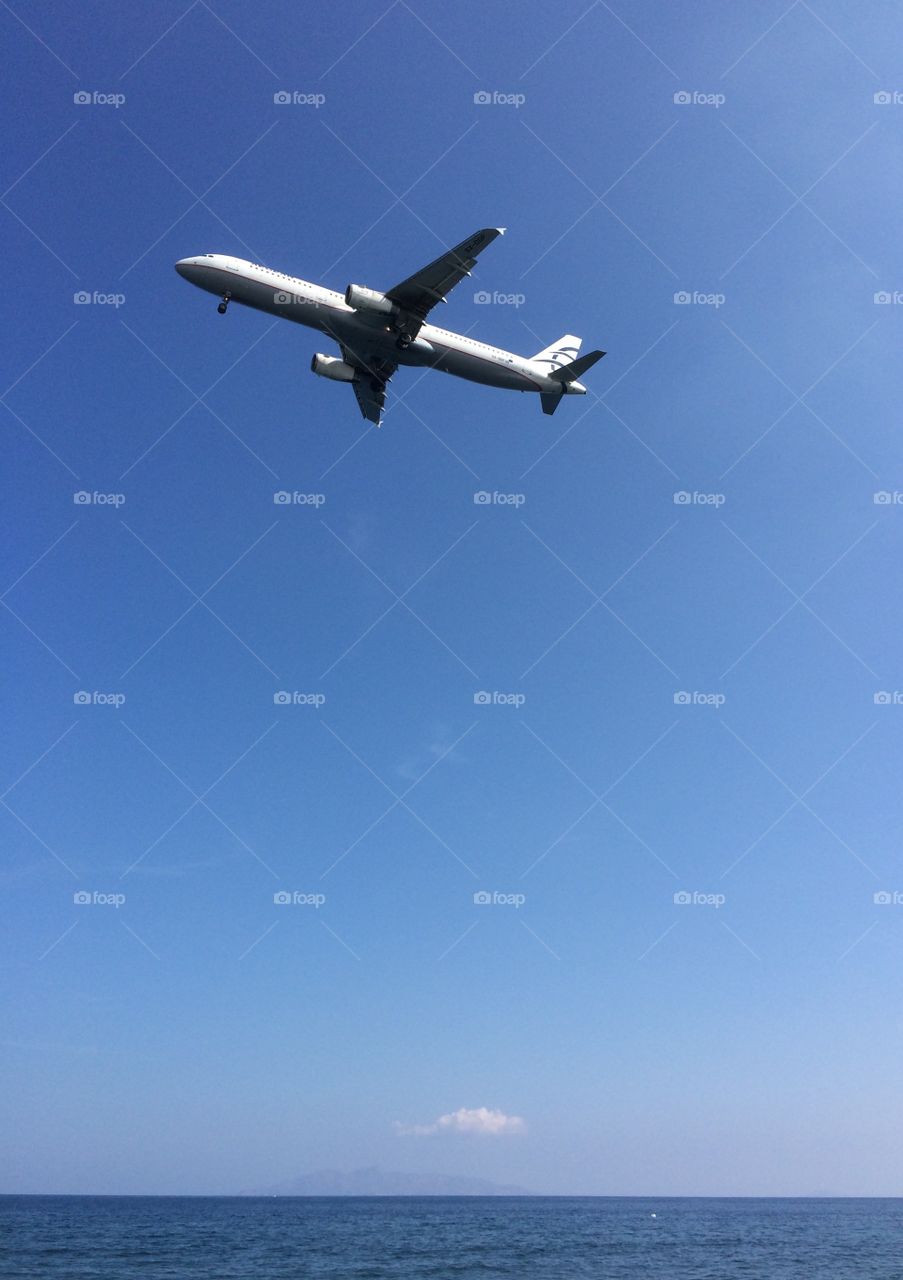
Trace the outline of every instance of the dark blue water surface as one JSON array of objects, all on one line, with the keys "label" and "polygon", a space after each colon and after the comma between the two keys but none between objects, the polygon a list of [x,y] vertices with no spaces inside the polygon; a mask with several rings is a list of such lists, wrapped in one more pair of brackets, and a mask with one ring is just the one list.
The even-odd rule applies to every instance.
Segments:
[{"label": "dark blue water surface", "polygon": [[334,1280],[409,1280],[426,1278],[557,1280],[657,1278],[707,1280],[880,1280],[903,1279],[903,1199],[401,1198],[221,1198],[0,1196],[0,1277],[4,1280],[198,1280],[279,1280],[306,1277]]}]

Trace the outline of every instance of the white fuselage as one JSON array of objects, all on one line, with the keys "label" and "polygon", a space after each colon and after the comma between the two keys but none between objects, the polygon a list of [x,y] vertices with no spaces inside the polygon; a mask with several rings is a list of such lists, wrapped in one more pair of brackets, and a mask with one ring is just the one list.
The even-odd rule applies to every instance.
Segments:
[{"label": "white fuselage", "polygon": [[[207,254],[181,260],[175,266],[179,274],[202,289],[219,296],[319,330],[352,351],[357,346],[384,347],[385,356],[399,365],[428,366],[475,382],[497,387],[549,394],[561,394],[562,385],[529,359],[425,322],[407,350],[398,350],[396,334],[385,316],[347,306],[343,294],[251,262],[217,254]],[[566,394],[584,394],[586,388],[574,380],[563,387]]]}]

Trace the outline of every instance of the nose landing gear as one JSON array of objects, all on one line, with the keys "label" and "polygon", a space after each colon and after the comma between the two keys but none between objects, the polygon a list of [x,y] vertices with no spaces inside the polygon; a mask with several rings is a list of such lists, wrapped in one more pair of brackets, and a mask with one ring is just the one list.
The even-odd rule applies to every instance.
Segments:
[{"label": "nose landing gear", "polygon": [[218,305],[217,310],[220,315],[224,315],[227,310],[228,304],[231,299],[231,292],[226,292],[223,296],[222,300]]}]

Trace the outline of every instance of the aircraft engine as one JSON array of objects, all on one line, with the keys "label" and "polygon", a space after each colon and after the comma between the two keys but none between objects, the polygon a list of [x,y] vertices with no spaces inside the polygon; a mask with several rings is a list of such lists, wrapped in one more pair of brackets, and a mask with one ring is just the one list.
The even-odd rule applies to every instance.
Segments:
[{"label": "aircraft engine", "polygon": [[356,310],[368,311],[389,316],[397,314],[399,310],[397,305],[380,292],[350,283],[345,292],[345,301],[346,305]]},{"label": "aircraft engine", "polygon": [[359,376],[356,369],[339,358],[318,353],[313,356],[311,367],[312,372],[320,376],[343,382],[352,382]]}]

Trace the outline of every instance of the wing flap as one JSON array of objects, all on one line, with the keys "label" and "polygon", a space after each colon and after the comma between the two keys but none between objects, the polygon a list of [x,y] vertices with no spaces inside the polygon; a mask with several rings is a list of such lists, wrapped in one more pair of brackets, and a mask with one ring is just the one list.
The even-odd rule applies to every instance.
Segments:
[{"label": "wing flap", "polygon": [[381,424],[385,403],[385,390],[374,391],[368,382],[363,380],[356,380],[352,384],[362,415],[365,419],[374,423],[378,428]]}]

